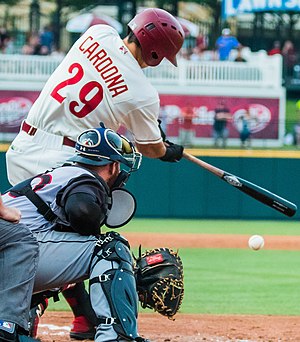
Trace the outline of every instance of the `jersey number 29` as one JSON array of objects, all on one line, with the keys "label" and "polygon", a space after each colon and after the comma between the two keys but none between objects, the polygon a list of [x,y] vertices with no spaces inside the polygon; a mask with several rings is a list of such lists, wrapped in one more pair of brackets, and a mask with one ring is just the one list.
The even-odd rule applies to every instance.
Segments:
[{"label": "jersey number 29", "polygon": [[[79,92],[79,102],[75,101],[71,101],[69,105],[69,109],[72,114],[79,118],[82,118],[86,116],[90,113],[99,105],[103,98],[103,90],[102,85],[95,81],[90,81],[82,86]],[[63,81],[56,86],[51,93],[51,96],[61,104],[66,98],[60,94],[60,90],[66,87],[71,86],[77,83],[82,79],[84,75],[84,71],[82,67],[79,63],[74,63],[69,67],[68,71],[71,75],[75,69],[75,74],[71,77]]]}]

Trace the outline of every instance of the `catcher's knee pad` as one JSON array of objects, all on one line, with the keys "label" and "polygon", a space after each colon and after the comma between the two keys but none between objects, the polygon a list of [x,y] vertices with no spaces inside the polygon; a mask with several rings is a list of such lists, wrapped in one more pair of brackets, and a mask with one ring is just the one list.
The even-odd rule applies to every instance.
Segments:
[{"label": "catcher's knee pad", "polygon": [[111,232],[103,236],[104,240],[100,240],[95,250],[92,262],[92,268],[94,268],[98,262],[104,260],[108,261],[111,266],[98,276],[90,279],[90,286],[96,283],[100,283],[101,287],[109,305],[112,317],[100,317],[97,324],[112,324],[114,330],[118,335],[127,339],[134,339],[138,337],[137,328],[137,322],[138,302],[135,279],[133,271],[133,264],[129,248],[128,242],[118,234]]}]

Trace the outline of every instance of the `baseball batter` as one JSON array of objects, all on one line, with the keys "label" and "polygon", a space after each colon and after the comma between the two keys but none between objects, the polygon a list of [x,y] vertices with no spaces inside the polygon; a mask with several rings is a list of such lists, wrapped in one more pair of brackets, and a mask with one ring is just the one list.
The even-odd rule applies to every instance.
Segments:
[{"label": "baseball batter", "polygon": [[[22,125],[20,132],[11,145],[6,155],[8,178],[12,185],[52,168],[60,166],[73,154],[76,137],[82,130],[98,126],[100,122],[104,122],[105,126],[116,130],[123,124],[132,135],[139,151],[145,156],[171,162],[181,160],[183,147],[175,144],[165,144],[162,140],[157,120],[159,113],[159,97],[157,92],[144,75],[142,68],[149,66],[157,66],[165,58],[176,66],[176,55],[184,42],[184,32],[177,19],[164,10],[152,8],[143,11],[135,16],[128,24],[128,35],[123,41],[114,29],[106,25],[96,25],[87,30],[74,45],[47,82]],[[80,307],[80,300],[76,301],[71,288],[65,294],[75,316],[81,318],[74,321],[71,336],[75,338],[93,338],[92,325],[86,320]]]},{"label": "baseball batter", "polygon": [[182,153],[181,146],[174,145],[166,147],[162,140],[157,121],[159,113],[159,97],[157,92],[144,75],[142,68],[149,66],[157,66],[164,57],[176,65],[176,55],[183,43],[184,37],[183,29],[177,20],[166,11],[159,9],[147,9],[137,15],[128,25],[130,33],[123,41],[113,28],[107,25],[95,25],[88,29],[73,46],[62,62],[49,79],[31,109],[26,120],[22,125],[20,133],[12,143],[7,153],[7,167],[9,181],[14,184],[51,167],[56,167],[60,165],[73,153],[73,148],[77,137],[83,129],[99,126],[99,122],[104,122],[105,126],[115,130],[122,124],[132,133],[138,150],[147,157],[158,158],[168,161],[180,160]]},{"label": "baseball batter", "polygon": [[[102,127],[84,131],[79,137],[76,146],[77,153],[69,159],[76,164],[63,166],[31,178],[14,186],[2,198],[7,207],[14,206],[22,212],[21,223],[14,229],[8,229],[0,219],[0,247],[5,246],[11,237],[15,241],[14,236],[21,227],[33,240],[38,241],[38,248],[33,248],[33,241],[24,239],[10,248],[15,258],[7,258],[5,263],[0,263],[0,273],[6,276],[1,278],[1,290],[5,296],[0,297],[0,341],[21,341],[19,331],[27,329],[29,308],[24,303],[30,304],[32,290],[20,282],[26,275],[27,282],[34,286],[34,293],[90,279],[90,299],[94,314],[93,323],[97,328],[95,338],[96,342],[146,341],[137,334],[137,305],[138,301],[130,251],[128,243],[122,236],[113,232],[101,235],[100,228],[109,218],[111,213],[120,211],[120,207],[115,209],[112,197],[114,185],[120,174],[120,163],[131,170],[140,166],[136,161],[139,157],[133,146],[112,130]],[[11,292],[13,288],[17,288],[16,284],[24,290]],[[23,260],[22,265],[16,264],[17,260]],[[35,255],[23,254],[30,251]],[[22,237],[22,230],[18,234]]]}]

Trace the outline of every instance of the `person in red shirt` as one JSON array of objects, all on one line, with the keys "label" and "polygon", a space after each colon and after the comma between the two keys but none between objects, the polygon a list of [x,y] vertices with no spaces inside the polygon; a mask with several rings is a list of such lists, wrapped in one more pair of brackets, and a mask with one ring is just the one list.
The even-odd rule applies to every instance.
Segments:
[{"label": "person in red shirt", "polygon": [[270,56],[278,54],[281,54],[281,45],[279,41],[274,41],[272,49],[268,51],[268,55]]},{"label": "person in red shirt", "polygon": [[194,127],[193,120],[195,117],[195,110],[193,106],[189,103],[187,103],[187,106],[182,108],[181,111],[181,123],[180,127],[179,136],[182,146],[187,147],[192,147],[193,145],[194,133]]}]

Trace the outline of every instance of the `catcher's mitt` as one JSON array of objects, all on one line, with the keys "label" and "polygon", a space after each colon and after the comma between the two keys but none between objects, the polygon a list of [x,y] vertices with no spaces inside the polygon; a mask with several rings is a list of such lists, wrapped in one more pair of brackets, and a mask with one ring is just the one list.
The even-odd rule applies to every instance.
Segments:
[{"label": "catcher's mitt", "polygon": [[181,259],[176,251],[166,248],[159,248],[151,250],[146,250],[142,255],[140,247],[139,257],[135,259],[135,273],[137,285],[137,290],[141,304],[143,308],[151,308],[170,319],[172,319],[179,309],[183,299],[184,290],[183,275],[183,267]]}]

